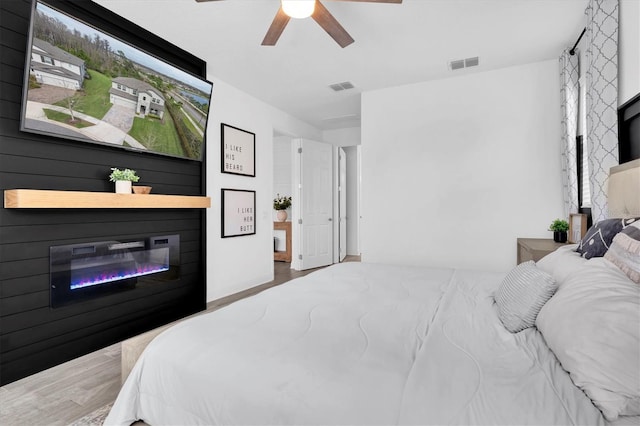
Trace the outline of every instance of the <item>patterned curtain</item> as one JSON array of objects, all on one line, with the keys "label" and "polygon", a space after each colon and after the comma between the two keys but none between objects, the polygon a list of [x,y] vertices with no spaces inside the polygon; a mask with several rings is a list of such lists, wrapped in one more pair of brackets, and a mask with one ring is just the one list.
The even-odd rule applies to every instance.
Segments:
[{"label": "patterned curtain", "polygon": [[577,154],[576,141],[578,121],[579,95],[579,54],[571,55],[567,48],[559,58],[560,66],[561,88],[562,134],[562,148],[561,146],[563,189],[565,217],[568,217],[570,213],[578,213],[578,205]]},{"label": "patterned curtain", "polygon": [[586,101],[587,123],[587,143],[589,155],[589,161],[592,213],[594,223],[607,217],[607,180],[610,167],[618,164],[617,108],[618,38],[618,0],[590,0],[586,10],[587,22],[585,35],[587,48],[585,57],[586,65]]}]

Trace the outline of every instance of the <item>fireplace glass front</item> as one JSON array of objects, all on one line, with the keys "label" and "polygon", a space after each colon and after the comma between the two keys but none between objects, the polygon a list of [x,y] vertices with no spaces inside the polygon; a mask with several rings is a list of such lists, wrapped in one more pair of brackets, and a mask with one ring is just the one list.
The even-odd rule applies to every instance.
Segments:
[{"label": "fireplace glass front", "polygon": [[50,261],[51,307],[54,308],[134,288],[142,282],[152,282],[174,280],[179,277],[179,235],[157,236],[133,240],[93,242],[50,247]]}]

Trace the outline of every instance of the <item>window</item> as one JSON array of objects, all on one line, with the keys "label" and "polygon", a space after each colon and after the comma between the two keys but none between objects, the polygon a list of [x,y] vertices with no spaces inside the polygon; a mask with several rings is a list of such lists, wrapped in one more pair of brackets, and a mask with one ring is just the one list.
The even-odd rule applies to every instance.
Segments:
[{"label": "window", "polygon": [[41,58],[42,62],[47,64],[54,65],[53,59],[49,57],[41,55]]},{"label": "window", "polygon": [[590,208],[591,204],[590,195],[589,172],[588,154],[586,122],[586,98],[585,77],[581,76],[579,80],[579,109],[577,140],[577,149],[579,197],[579,204],[580,208]]},{"label": "window", "polygon": [[579,213],[583,213],[587,215],[587,225],[589,228],[592,224],[591,207],[591,199],[589,175],[589,169],[587,137],[586,78],[585,54],[586,45],[583,38],[579,43],[577,51],[580,66],[578,110],[578,125],[576,142],[577,150],[576,155],[577,159],[578,179],[578,193]]}]

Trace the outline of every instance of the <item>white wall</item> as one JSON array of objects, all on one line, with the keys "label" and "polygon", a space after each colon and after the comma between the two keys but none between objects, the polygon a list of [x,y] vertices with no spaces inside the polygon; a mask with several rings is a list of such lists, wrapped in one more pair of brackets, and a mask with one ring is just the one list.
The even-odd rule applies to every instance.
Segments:
[{"label": "white wall", "polygon": [[[274,146],[273,151],[274,162],[273,164],[274,182],[272,198],[276,198],[277,195],[284,196],[293,196],[293,173],[292,138],[285,136],[278,136],[273,139]],[[272,212],[272,219],[277,221],[275,209]],[[291,218],[291,207],[287,211],[289,219]]]},{"label": "white wall", "polygon": [[516,237],[552,237],[547,230],[552,220],[563,215],[559,151],[560,131],[559,86],[557,59],[538,63],[364,93],[362,97],[362,207],[361,236],[363,261],[435,266],[508,270],[516,264]]},{"label": "white wall", "polygon": [[322,132],[323,141],[327,142],[339,147],[354,146],[360,144],[361,138],[361,127],[354,127],[352,128],[336,129],[330,130],[326,130]]},{"label": "white wall", "polygon": [[[212,110],[207,129],[207,195],[212,198],[212,207],[207,210],[207,301],[214,300],[258,285],[273,279],[273,225],[272,221],[273,185],[273,138],[274,128],[282,132],[312,139],[320,139],[321,135],[320,131],[209,75],[209,80],[214,82]],[[220,123],[224,123],[256,133],[256,178],[220,173]],[[221,239],[221,188],[256,190],[256,235]]]},{"label": "white wall", "polygon": [[640,0],[620,0],[619,5],[619,82],[619,106],[639,93],[640,93]]}]

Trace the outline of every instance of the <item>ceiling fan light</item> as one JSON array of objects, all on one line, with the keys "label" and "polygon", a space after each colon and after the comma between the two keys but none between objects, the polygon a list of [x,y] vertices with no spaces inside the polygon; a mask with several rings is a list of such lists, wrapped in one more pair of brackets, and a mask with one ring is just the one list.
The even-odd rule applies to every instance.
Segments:
[{"label": "ceiling fan light", "polygon": [[301,19],[310,17],[313,13],[315,8],[315,0],[281,0],[281,4],[283,12],[292,18]]}]

